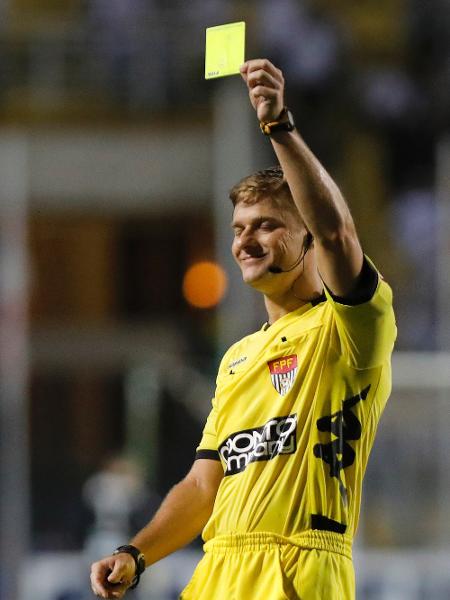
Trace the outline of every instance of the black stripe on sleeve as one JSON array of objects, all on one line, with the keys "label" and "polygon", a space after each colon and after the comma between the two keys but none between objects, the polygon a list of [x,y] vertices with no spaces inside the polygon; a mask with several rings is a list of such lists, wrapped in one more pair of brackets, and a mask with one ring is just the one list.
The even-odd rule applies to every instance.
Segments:
[{"label": "black stripe on sleeve", "polygon": [[311,301],[312,306],[316,306],[321,303],[326,301],[326,297],[325,293],[322,293],[321,295],[315,298]]},{"label": "black stripe on sleeve", "polygon": [[335,302],[349,306],[354,306],[368,302],[371,300],[377,288],[378,282],[378,273],[369,263],[364,255],[363,265],[354,290],[349,294],[344,297],[336,296],[329,290],[331,296]]},{"label": "black stripe on sleeve", "polygon": [[195,459],[207,459],[220,461],[220,459],[218,451],[214,450],[210,450],[204,449],[206,450],[199,450],[196,452]]}]

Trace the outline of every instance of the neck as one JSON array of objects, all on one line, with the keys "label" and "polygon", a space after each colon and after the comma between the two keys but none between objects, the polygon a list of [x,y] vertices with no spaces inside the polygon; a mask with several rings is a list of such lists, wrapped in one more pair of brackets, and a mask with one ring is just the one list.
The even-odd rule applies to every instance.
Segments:
[{"label": "neck", "polygon": [[265,305],[268,316],[268,321],[271,325],[277,320],[287,314],[311,302],[319,297],[323,292],[323,285],[317,271],[313,272],[310,271],[294,281],[289,287],[281,292],[275,293],[264,293],[264,299]]},{"label": "neck", "polygon": [[264,300],[266,309],[268,316],[268,320],[269,324],[273,324],[277,320],[287,314],[297,309],[306,304],[307,303],[295,298],[288,302],[280,300],[272,297],[264,296]]},{"label": "neck", "polygon": [[266,296],[264,298],[265,305],[268,316],[268,320],[269,324],[273,324],[277,320],[287,314],[303,306],[312,302],[321,296],[323,292],[321,291],[316,291],[308,298],[302,299],[297,297],[282,299]]}]

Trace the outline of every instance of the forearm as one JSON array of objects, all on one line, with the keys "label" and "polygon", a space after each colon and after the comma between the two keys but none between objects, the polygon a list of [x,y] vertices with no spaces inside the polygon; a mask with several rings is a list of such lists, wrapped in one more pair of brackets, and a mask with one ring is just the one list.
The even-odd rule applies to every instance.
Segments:
[{"label": "forearm", "polygon": [[306,226],[318,241],[332,240],[349,229],[353,235],[353,221],[347,205],[337,185],[308,147],[297,131],[290,132],[279,132],[272,135],[271,140],[273,147],[288,183],[294,200]]},{"label": "forearm", "polygon": [[[137,548],[144,554],[146,566],[150,565],[172,552],[184,546],[199,534],[210,516],[218,489],[223,476],[223,469],[220,461],[204,459],[194,460],[192,468],[186,477],[170,491],[153,519],[131,540],[131,544]],[[103,598],[122,598],[131,584],[135,573],[135,559],[127,552],[120,552],[116,554],[111,554],[94,563],[91,568],[91,585],[95,594]]]},{"label": "forearm", "polygon": [[214,494],[209,490],[202,488],[201,484],[192,478],[185,478],[170,491],[152,520],[130,542],[143,552],[147,566],[156,562],[162,558],[186,545],[199,535],[211,514],[214,501]]}]

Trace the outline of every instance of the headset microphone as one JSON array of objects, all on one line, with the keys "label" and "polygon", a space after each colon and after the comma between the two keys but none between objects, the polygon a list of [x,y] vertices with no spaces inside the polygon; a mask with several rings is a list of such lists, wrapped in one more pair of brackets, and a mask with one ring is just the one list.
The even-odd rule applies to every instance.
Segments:
[{"label": "headset microphone", "polygon": [[313,237],[309,230],[306,234],[303,247],[298,258],[292,266],[287,269],[283,269],[277,265],[273,265],[267,269],[268,271],[273,274],[287,273],[295,269],[304,259],[306,254],[310,248],[313,242]]},{"label": "headset microphone", "polygon": [[268,268],[268,271],[273,274],[287,273],[295,269],[300,263],[303,259],[305,255],[307,250],[303,252],[301,252],[298,258],[292,266],[287,269],[283,269],[277,265],[273,265]]},{"label": "headset microphone", "polygon": [[283,272],[283,271],[280,267],[274,266],[272,266],[268,268],[268,271],[273,274],[278,274]]}]

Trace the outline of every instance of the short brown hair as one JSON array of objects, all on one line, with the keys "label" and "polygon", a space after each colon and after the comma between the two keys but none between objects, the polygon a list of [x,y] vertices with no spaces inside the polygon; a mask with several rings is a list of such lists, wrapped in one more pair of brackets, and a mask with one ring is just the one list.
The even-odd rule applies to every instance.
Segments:
[{"label": "short brown hair", "polygon": [[287,208],[291,211],[300,216],[295,205],[281,166],[274,166],[254,173],[241,179],[238,183],[234,185],[230,191],[229,195],[234,208],[240,203],[251,205],[255,204],[265,198],[269,197],[274,204],[280,208]]},{"label": "short brown hair", "polygon": [[313,236],[306,227],[294,201],[292,195],[281,166],[277,165],[263,170],[258,171],[242,179],[231,188],[229,195],[234,207],[241,203],[252,205],[257,203],[268,196],[277,208],[284,208],[289,210],[307,230],[307,235],[303,245],[306,252],[313,244]]}]

